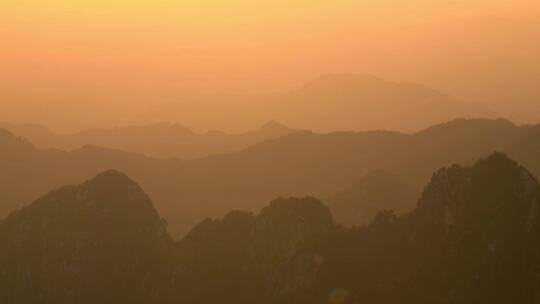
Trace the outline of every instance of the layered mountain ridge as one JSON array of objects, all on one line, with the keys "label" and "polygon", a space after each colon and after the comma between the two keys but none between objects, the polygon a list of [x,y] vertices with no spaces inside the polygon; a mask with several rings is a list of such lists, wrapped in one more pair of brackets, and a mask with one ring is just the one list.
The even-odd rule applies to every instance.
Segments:
[{"label": "layered mountain ridge", "polygon": [[[178,101],[153,107],[139,119],[154,121],[179,121],[195,126],[204,121],[203,127],[220,125],[238,129],[264,121],[275,119],[297,129],[314,130],[318,132],[332,132],[338,130],[366,131],[384,128],[404,132],[416,132],[438,122],[461,118],[495,118],[499,116],[482,105],[467,102],[423,85],[385,80],[369,74],[328,74],[316,78],[299,87],[288,92],[244,95],[240,94],[216,94],[204,96],[186,97]],[[241,118],[237,113],[250,113]],[[201,120],[199,113],[207,113]]]},{"label": "layered mountain ridge", "polygon": [[0,199],[4,199],[0,213],[4,215],[15,208],[25,205],[46,192],[64,185],[78,183],[105,170],[117,169],[136,179],[155,201],[156,207],[171,224],[171,231],[176,236],[183,235],[193,225],[208,216],[217,217],[232,209],[259,211],[268,201],[280,196],[311,196],[327,198],[355,183],[371,171],[382,170],[394,173],[414,189],[419,189],[425,185],[435,170],[450,163],[468,164],[478,158],[495,151],[503,151],[526,165],[538,176],[540,168],[536,163],[534,126],[516,126],[504,120],[457,120],[411,134],[385,131],[357,132],[343,132],[320,134],[304,131],[254,145],[237,152],[211,156],[195,160],[167,160],[150,158],[137,154],[91,146],[71,152],[38,149],[26,146],[9,153],[5,149],[0,151]]},{"label": "layered mountain ridge", "polygon": [[107,171],[78,186],[68,186],[52,192],[0,222],[0,244],[5,250],[0,251],[0,298],[3,303],[115,303],[128,301],[135,303],[171,303],[181,301],[193,303],[329,303],[472,303],[533,303],[540,295],[536,287],[540,281],[537,271],[540,264],[540,185],[533,175],[504,154],[495,153],[467,167],[454,165],[435,172],[413,211],[398,217],[391,211],[382,211],[374,217],[370,224],[355,228],[344,228],[334,223],[329,208],[313,197],[275,199],[257,215],[234,210],[219,220],[204,220],[181,239],[173,244],[149,198],[136,183],[118,171]]},{"label": "layered mountain ridge", "polygon": [[106,129],[90,129],[71,134],[64,135],[55,133],[42,126],[33,124],[18,124],[0,123],[1,127],[29,140],[39,148],[52,148],[70,151],[79,149],[89,145],[132,152],[158,158],[173,158],[190,159],[204,157],[210,155],[238,151],[254,144],[292,134],[297,131],[272,120],[255,130],[237,134],[229,134],[218,131],[213,131],[198,133],[182,125],[175,123],[157,123],[144,126],[130,126]]}]

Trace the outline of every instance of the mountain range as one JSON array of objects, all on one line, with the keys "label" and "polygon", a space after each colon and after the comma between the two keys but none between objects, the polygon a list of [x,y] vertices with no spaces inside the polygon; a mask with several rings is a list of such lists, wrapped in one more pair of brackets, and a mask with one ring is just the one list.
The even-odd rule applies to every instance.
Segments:
[{"label": "mountain range", "polygon": [[530,172],[502,153],[495,153],[468,166],[454,165],[436,170],[413,210],[399,217],[391,210],[379,211],[368,224],[353,229],[335,225],[329,208],[314,197],[274,199],[257,214],[233,210],[221,219],[206,219],[195,226],[181,240],[173,241],[166,231],[166,225],[143,190],[127,176],[117,171],[106,171],[78,186],[67,186],[53,191],[0,222],[0,294],[1,303],[179,303],[362,303],[534,303],[539,296],[540,234],[540,185]]},{"label": "mountain range", "polygon": [[[235,134],[244,133],[262,122],[276,120],[294,129],[309,130],[326,133],[342,130],[361,131],[383,129],[405,132],[415,132],[440,122],[460,118],[498,118],[498,114],[480,104],[457,98],[421,84],[387,80],[367,74],[329,74],[314,79],[292,89],[279,92],[244,94],[220,93],[197,95],[168,95],[168,99],[155,101],[97,100],[89,96],[73,99],[40,100],[40,95],[32,97],[32,102],[17,99],[0,101],[4,110],[0,114],[0,121],[11,123],[25,123],[42,125],[62,134],[76,133],[85,139],[102,140],[107,144],[118,133],[147,135],[153,131],[142,128],[128,128],[124,126],[147,125],[163,129],[163,134],[178,136],[189,130],[175,124],[179,123],[204,132],[211,130],[222,130]],[[70,138],[66,144],[61,141],[63,147],[75,148],[82,142],[87,144],[91,143]],[[127,141],[128,136],[120,141],[132,148],[142,148],[135,142]],[[179,148],[189,150],[189,146],[175,145],[174,153]],[[44,130],[32,130],[43,136],[48,136]],[[69,144],[70,140],[75,140],[75,146]],[[173,125],[162,125],[170,121]],[[107,130],[93,130],[97,128]]]},{"label": "mountain range", "polygon": [[55,133],[43,126],[34,124],[18,124],[0,123],[0,127],[8,130],[14,134],[27,139],[40,148],[53,148],[70,151],[89,145],[138,153],[157,158],[176,158],[187,159],[198,158],[214,154],[238,151],[260,142],[291,134],[297,132],[275,121],[270,121],[258,129],[240,134],[229,134],[218,131],[211,131],[199,134],[184,126],[178,124],[160,123],[144,126],[131,126],[108,129],[90,129],[72,134],[64,135]]},{"label": "mountain range", "polygon": [[[242,130],[261,121],[277,120],[296,129],[311,130],[324,133],[339,130],[359,131],[385,129],[406,132],[415,132],[440,122],[460,118],[497,118],[498,115],[480,104],[466,102],[423,85],[412,83],[388,81],[368,74],[328,74],[315,79],[293,90],[282,93],[254,94],[250,95],[218,94],[205,96],[185,97],[179,101],[153,106],[137,117],[137,121],[179,121],[194,126],[219,128],[225,126]],[[250,113],[239,117],[238,113]],[[199,113],[205,113],[204,117]]]},{"label": "mountain range", "polygon": [[452,163],[471,164],[475,159],[496,151],[503,151],[530,167],[533,173],[538,175],[537,148],[538,126],[517,126],[505,120],[458,120],[437,125],[416,133],[408,134],[385,131],[355,132],[339,132],[327,134],[319,134],[303,131],[253,145],[241,151],[211,156],[194,160],[156,159],[137,154],[91,146],[87,146],[70,152],[52,149],[38,149],[28,142],[6,132],[0,133],[0,142],[3,148],[0,152],[0,196],[3,215],[30,202],[50,190],[68,184],[78,183],[93,175],[106,170],[115,169],[125,172],[139,182],[154,200],[159,211],[171,224],[169,228],[175,237],[184,234],[188,228],[203,218],[220,216],[231,209],[257,211],[267,202],[278,196],[312,196],[327,198],[352,185],[372,170],[384,170],[395,174],[414,189],[419,189],[430,180],[433,170]]}]

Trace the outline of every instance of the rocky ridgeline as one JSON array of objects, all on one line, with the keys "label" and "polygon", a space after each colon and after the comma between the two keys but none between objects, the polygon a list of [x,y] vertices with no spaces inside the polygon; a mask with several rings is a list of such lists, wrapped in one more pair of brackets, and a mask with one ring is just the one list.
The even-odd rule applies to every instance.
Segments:
[{"label": "rocky ridgeline", "polygon": [[0,243],[3,248],[0,252],[0,303],[7,303],[145,303],[159,292],[158,279],[163,271],[162,267],[172,247],[172,241],[167,234],[165,223],[158,215],[147,195],[129,178],[117,171],[108,171],[79,186],[69,186],[54,191],[19,211],[13,213],[0,224]]},{"label": "rocky ridgeline", "polygon": [[425,189],[415,210],[399,217],[389,210],[380,211],[369,224],[353,228],[344,228],[334,223],[329,209],[314,197],[281,199],[272,202],[257,215],[234,210],[221,219],[205,220],[196,226],[181,240],[173,242],[166,232],[166,224],[159,216],[148,197],[137,184],[119,172],[108,171],[79,186],[64,187],[51,193],[0,222],[0,303],[327,303],[536,303],[540,297],[537,286],[540,282],[540,187],[535,178],[525,169],[504,155],[496,153],[468,167],[454,166],[437,171]]}]

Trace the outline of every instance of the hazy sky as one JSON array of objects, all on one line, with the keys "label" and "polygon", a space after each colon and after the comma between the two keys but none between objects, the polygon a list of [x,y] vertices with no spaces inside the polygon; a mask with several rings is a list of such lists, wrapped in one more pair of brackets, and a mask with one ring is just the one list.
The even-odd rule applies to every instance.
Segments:
[{"label": "hazy sky", "polygon": [[462,96],[483,99],[482,94],[474,96],[475,90],[452,82],[452,77],[460,78],[449,72],[441,77],[433,64],[452,54],[452,49],[444,50],[451,38],[478,20],[482,22],[509,20],[516,22],[534,17],[538,10],[537,0],[457,0],[453,1],[417,0],[283,0],[233,1],[217,0],[33,0],[1,0],[0,5],[0,83],[0,101],[134,101],[140,103],[163,102],[188,94],[212,91],[248,92],[288,89],[321,74],[347,72],[370,73],[399,80],[424,81]]}]

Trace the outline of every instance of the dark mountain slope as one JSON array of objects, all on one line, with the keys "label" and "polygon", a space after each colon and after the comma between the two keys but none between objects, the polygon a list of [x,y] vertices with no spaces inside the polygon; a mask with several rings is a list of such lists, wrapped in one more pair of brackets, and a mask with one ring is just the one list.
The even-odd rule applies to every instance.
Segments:
[{"label": "dark mountain slope", "polygon": [[[380,212],[367,226],[351,229],[336,227],[331,220],[330,213],[321,203],[309,198],[280,200],[273,202],[256,217],[246,214],[237,214],[237,220],[205,221],[180,242],[183,255],[197,255],[199,262],[186,266],[196,273],[198,267],[205,267],[205,260],[224,265],[233,265],[226,274],[220,273],[222,282],[235,287],[235,292],[214,294],[215,288],[190,295],[195,303],[215,302],[217,298],[222,303],[415,303],[534,303],[538,297],[540,250],[540,185],[528,171],[503,154],[495,153],[469,167],[456,165],[438,170],[424,191],[417,208],[407,215],[399,217],[390,211]],[[236,256],[230,248],[217,263],[214,251],[233,235],[238,236]],[[217,279],[205,270],[210,280]]]},{"label": "dark mountain slope", "polygon": [[527,170],[503,154],[495,153],[469,166],[454,165],[436,171],[413,211],[400,217],[388,210],[378,213],[368,225],[353,229],[343,228],[334,224],[329,209],[319,201],[311,197],[274,200],[256,216],[235,210],[220,220],[206,220],[194,227],[188,235],[173,245],[165,231],[164,225],[148,198],[138,186],[121,173],[109,171],[77,187],[65,187],[55,191],[0,222],[0,300],[4,303],[192,303],[294,303],[298,304],[349,303],[399,304],[418,303],[536,303],[540,295],[537,287],[540,283],[540,184]]},{"label": "dark mountain slope", "polygon": [[[439,170],[425,190],[416,210],[402,219],[384,213],[370,226],[355,233],[334,238],[329,245],[328,263],[322,273],[320,287],[341,286],[345,288],[353,302],[362,300],[372,303],[516,303],[535,303],[539,295],[537,288],[540,278],[537,274],[540,257],[540,210],[537,205],[540,200],[540,185],[530,173],[502,154],[494,154],[470,167],[455,166]],[[355,261],[351,265],[340,260]]]},{"label": "dark mountain slope", "polygon": [[151,299],[166,299],[164,291],[167,286],[160,286],[157,282],[167,270],[166,262],[173,243],[167,234],[165,222],[159,217],[150,200],[140,187],[124,175],[115,171],[107,171],[79,186],[69,186],[54,191],[19,211],[15,212],[0,223],[0,243],[3,248],[0,252],[0,303],[118,303],[122,302],[147,303]]},{"label": "dark mountain slope", "polygon": [[176,250],[177,261],[178,287],[187,291],[180,296],[188,303],[277,303],[293,294],[300,296],[312,288],[322,261],[318,254],[326,238],[334,227],[329,209],[313,197],[274,200],[256,216],[238,211],[231,212],[221,220],[206,220],[195,226],[187,236],[178,242]]},{"label": "dark mountain slope", "polygon": [[447,285],[446,298],[457,302],[496,303],[507,303],[514,302],[531,303],[537,300],[540,295],[535,287],[540,283],[540,278],[536,274],[540,259],[540,211],[538,207],[540,200],[540,188],[536,179],[525,169],[504,155],[496,153],[489,157],[479,161],[471,168],[454,167],[438,171],[425,191],[415,215],[413,217],[416,240],[423,250],[435,257],[442,252],[443,256],[431,259],[423,267],[435,267],[438,271],[432,278]]},{"label": "dark mountain slope", "polygon": [[255,218],[251,213],[238,211],[232,211],[221,220],[206,219],[197,225],[180,241],[176,244],[175,253],[177,273],[176,281],[180,291],[189,290],[187,294],[182,292],[177,296],[190,303],[214,303],[235,298],[239,300],[246,298],[245,290],[249,281],[253,278],[247,271],[247,266],[250,255],[251,234]]},{"label": "dark mountain slope", "polygon": [[331,214],[328,208],[314,197],[278,199],[271,202],[269,206],[262,209],[255,222],[252,233],[252,254],[250,258],[250,270],[254,272],[255,279],[252,283],[254,301],[260,295],[278,300],[289,294],[300,294],[312,288],[313,284],[318,274],[319,262],[317,255],[328,234],[334,227]]}]

